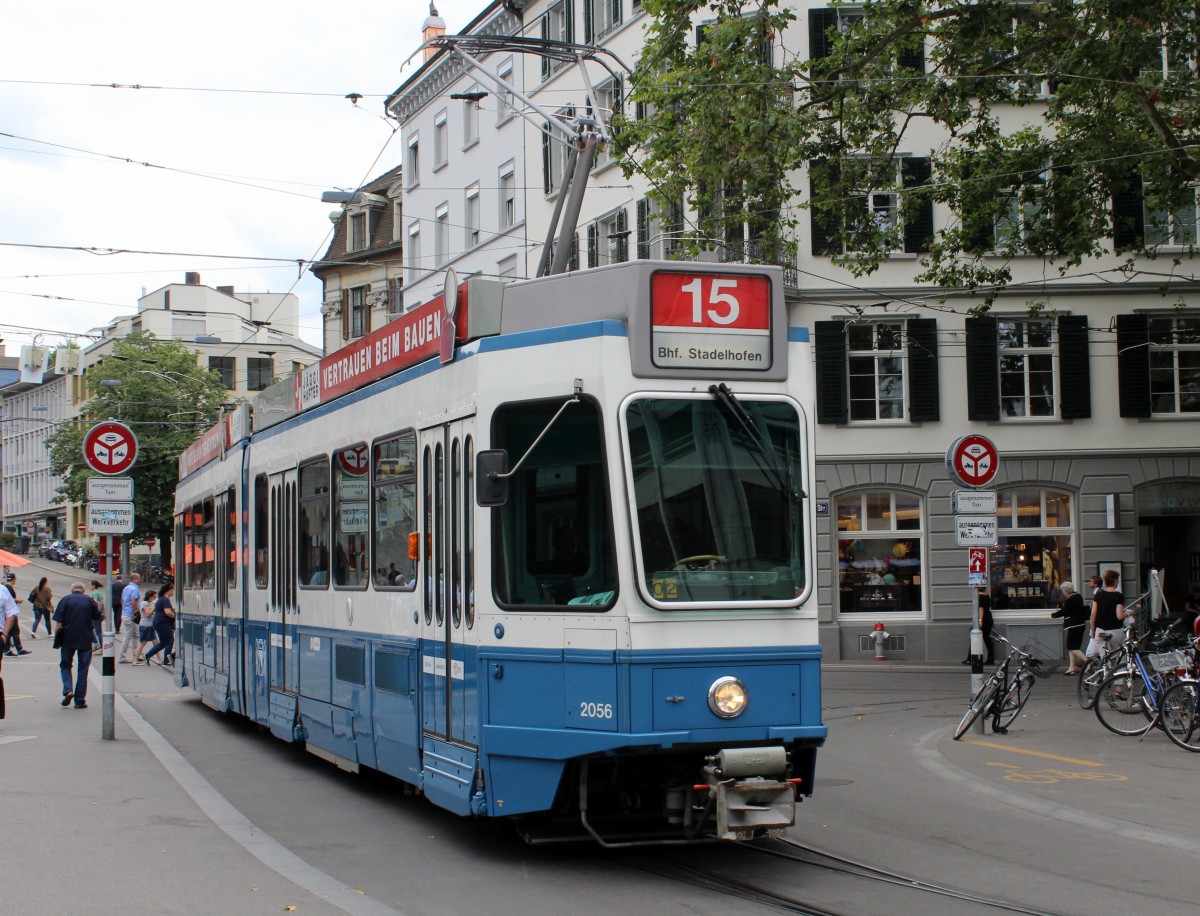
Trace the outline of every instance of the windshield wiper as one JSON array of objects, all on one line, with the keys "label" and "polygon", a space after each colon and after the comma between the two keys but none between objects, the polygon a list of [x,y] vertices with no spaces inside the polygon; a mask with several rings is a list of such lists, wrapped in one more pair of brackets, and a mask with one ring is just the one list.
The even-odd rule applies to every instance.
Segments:
[{"label": "windshield wiper", "polygon": [[725,383],[710,385],[708,390],[714,397],[739,423],[756,450],[765,461],[765,470],[773,476],[780,489],[794,502],[807,497],[805,493],[795,487],[790,467],[781,461],[769,441],[763,436],[754,420],[746,411]]}]

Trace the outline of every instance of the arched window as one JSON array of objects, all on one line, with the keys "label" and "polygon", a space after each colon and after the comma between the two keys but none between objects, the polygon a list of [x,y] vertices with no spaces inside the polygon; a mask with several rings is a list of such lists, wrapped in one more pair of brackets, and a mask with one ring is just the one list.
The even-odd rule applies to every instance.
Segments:
[{"label": "arched window", "polygon": [[922,515],[920,498],[911,494],[893,491],[868,491],[837,497],[838,553],[838,609],[842,614],[896,612],[921,613],[922,608],[921,588],[923,573]]},{"label": "arched window", "polygon": [[1056,607],[1062,600],[1060,583],[1072,579],[1073,561],[1072,553],[1073,533],[1071,495],[1065,492],[1035,487],[999,490],[997,517],[999,531],[998,544],[990,553],[990,579],[993,611],[1014,610],[1040,610]]}]

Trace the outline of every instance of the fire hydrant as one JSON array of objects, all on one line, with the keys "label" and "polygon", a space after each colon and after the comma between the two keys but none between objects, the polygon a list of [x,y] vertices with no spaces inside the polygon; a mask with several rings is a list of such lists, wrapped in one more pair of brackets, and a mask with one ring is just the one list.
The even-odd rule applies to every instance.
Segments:
[{"label": "fire hydrant", "polygon": [[879,661],[886,660],[884,652],[886,644],[889,635],[886,631],[882,622],[878,622],[874,625],[873,632],[873,637],[875,645],[875,653],[874,660]]}]

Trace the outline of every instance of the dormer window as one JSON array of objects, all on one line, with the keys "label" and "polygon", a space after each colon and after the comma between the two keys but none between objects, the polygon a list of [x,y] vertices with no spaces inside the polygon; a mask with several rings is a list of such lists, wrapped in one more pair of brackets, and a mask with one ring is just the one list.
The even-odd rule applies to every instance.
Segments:
[{"label": "dormer window", "polygon": [[347,252],[363,251],[371,247],[373,234],[378,222],[378,209],[387,204],[386,198],[378,195],[372,195],[362,192],[363,204],[361,208],[350,212],[348,222],[346,248]]}]

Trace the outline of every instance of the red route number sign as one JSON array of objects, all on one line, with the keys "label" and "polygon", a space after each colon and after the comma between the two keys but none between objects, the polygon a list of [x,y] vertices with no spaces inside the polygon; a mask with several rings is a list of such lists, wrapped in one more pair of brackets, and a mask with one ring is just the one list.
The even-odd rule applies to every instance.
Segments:
[{"label": "red route number sign", "polygon": [[973,487],[985,487],[993,481],[998,471],[999,455],[995,444],[989,439],[980,435],[969,435],[956,440],[947,452],[947,465],[952,475],[966,486]]},{"label": "red route number sign", "polygon": [[659,271],[653,275],[651,284],[652,360],[655,366],[674,368],[765,370],[771,368],[771,286],[769,278],[763,275]]},{"label": "red route number sign", "polygon": [[132,430],[126,425],[112,421],[107,421],[98,424],[90,429],[85,436],[83,447],[84,458],[89,467],[97,473],[105,475],[117,475],[125,473],[135,464],[138,450],[137,440]]}]

